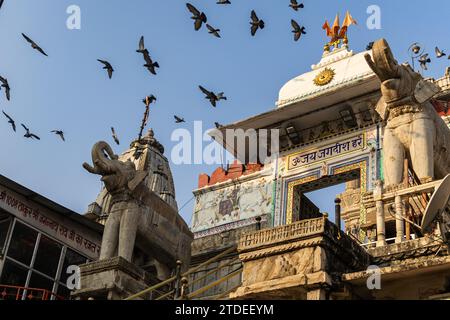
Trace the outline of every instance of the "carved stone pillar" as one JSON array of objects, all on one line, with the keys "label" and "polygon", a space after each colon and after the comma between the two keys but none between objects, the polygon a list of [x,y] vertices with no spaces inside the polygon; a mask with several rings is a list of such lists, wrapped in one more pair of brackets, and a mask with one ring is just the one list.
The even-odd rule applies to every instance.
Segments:
[{"label": "carved stone pillar", "polygon": [[386,244],[385,221],[384,204],[382,200],[382,189],[383,189],[381,181],[377,181],[375,190],[376,212],[376,223],[377,237],[377,241],[376,246],[378,247],[385,246]]},{"label": "carved stone pillar", "polygon": [[396,196],[395,199],[395,208],[396,228],[396,238],[395,243],[399,243],[403,242],[404,232],[404,221],[403,214],[404,208],[401,196]]}]

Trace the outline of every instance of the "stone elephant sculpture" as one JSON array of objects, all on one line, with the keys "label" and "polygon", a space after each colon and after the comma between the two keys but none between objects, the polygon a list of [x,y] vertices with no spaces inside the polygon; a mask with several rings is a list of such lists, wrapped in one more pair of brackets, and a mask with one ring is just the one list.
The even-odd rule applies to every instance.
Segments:
[{"label": "stone elephant sculpture", "polygon": [[92,147],[92,166],[84,162],[83,166],[89,173],[101,175],[107,191],[111,196],[111,202],[104,230],[100,255],[100,260],[120,256],[131,262],[135,245],[147,256],[155,261],[159,276],[166,277],[176,265],[176,260],[182,260],[185,269],[190,264],[190,247],[193,236],[184,220],[179,216],[178,212],[147,187],[145,181],[149,173],[137,169],[132,161],[121,162],[106,142],[100,141]]},{"label": "stone elephant sculpture", "polygon": [[383,142],[383,149],[384,155],[383,162],[385,186],[394,186],[403,182],[404,158],[408,159],[419,179],[423,181],[442,178],[450,172],[450,131],[433,107],[430,99],[439,92],[440,88],[430,82],[425,80],[407,64],[398,65],[385,38],[374,43],[373,50],[373,58],[367,53],[365,57],[368,64],[381,81],[381,90],[382,96],[376,107],[376,111],[386,123]]}]

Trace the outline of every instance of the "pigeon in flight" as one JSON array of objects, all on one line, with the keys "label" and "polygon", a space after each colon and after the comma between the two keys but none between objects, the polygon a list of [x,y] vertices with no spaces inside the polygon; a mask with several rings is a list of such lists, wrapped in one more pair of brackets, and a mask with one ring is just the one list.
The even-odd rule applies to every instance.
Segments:
[{"label": "pigeon in flight", "polygon": [[110,79],[111,79],[113,74],[114,70],[112,66],[109,62],[105,60],[97,59],[97,61],[98,61],[104,65],[103,69],[107,70],[109,78]]},{"label": "pigeon in flight", "polygon": [[427,56],[429,56],[429,54],[425,54],[421,56],[420,57],[418,60],[422,69],[427,70],[428,70],[427,65],[427,63],[431,63],[431,59]]},{"label": "pigeon in flight", "polygon": [[299,3],[295,0],[290,0],[290,3],[289,8],[290,6],[293,10],[298,11],[299,9],[303,9],[304,8],[304,4],[303,3],[297,4]]},{"label": "pigeon in flight", "polygon": [[304,26],[300,27],[300,26],[296,21],[292,19],[291,22],[291,24],[293,28],[292,32],[294,33],[294,41],[298,41],[300,39],[301,35],[306,34],[306,30]]},{"label": "pigeon in flight", "polygon": [[156,71],[155,68],[159,68],[160,67],[158,63],[159,62],[153,62],[149,54],[149,52],[145,47],[144,41],[144,37],[142,35],[139,42],[139,46],[138,50],[135,50],[139,53],[142,53],[146,64],[144,64],[144,68],[145,66],[149,71],[151,73],[155,75],[156,75]]},{"label": "pigeon in flight", "polygon": [[2,112],[8,120],[8,123],[10,123],[14,132],[16,132],[16,128],[15,121],[7,114],[2,110]]},{"label": "pigeon in flight", "polygon": [[436,56],[437,58],[441,58],[447,55],[441,50],[437,47],[435,49]]},{"label": "pigeon in flight", "polygon": [[251,35],[254,36],[259,28],[262,29],[264,29],[265,25],[264,21],[260,19],[259,19],[254,10],[252,10],[251,13],[251,19],[252,21],[250,22],[251,26]]},{"label": "pigeon in flight", "polygon": [[153,94],[149,96],[147,96],[143,99],[143,103],[147,106],[156,101],[157,99]]},{"label": "pigeon in flight", "polygon": [[206,24],[206,28],[207,27],[209,31],[207,32],[213,35],[218,38],[221,38],[220,33],[219,34],[220,30],[221,29],[216,29],[211,26],[212,25]]},{"label": "pigeon in flight", "polygon": [[115,131],[114,127],[111,127],[112,136],[114,140],[117,145],[120,145],[120,142]]},{"label": "pigeon in flight", "polygon": [[144,36],[141,36],[139,43],[139,46],[137,50],[136,51],[136,52],[144,54],[145,52],[149,52],[148,51],[145,47]]},{"label": "pigeon in flight", "polygon": [[221,100],[227,100],[227,97],[225,97],[223,92],[216,94],[212,92],[205,89],[204,87],[200,86],[199,85],[200,90],[207,96],[204,98],[208,99],[213,107],[216,107],[216,103]]},{"label": "pigeon in flight", "polygon": [[8,82],[7,79],[0,76],[0,82],[2,83],[0,87],[1,90],[2,86],[5,90],[6,99],[9,101],[10,99],[10,87]]},{"label": "pigeon in flight", "polygon": [[178,123],[185,123],[185,119],[177,116],[175,114],[174,116],[175,121],[178,125]]},{"label": "pigeon in flight", "polygon": [[38,140],[40,140],[40,138],[36,135],[32,133],[31,134],[29,128],[28,128],[23,124],[21,124],[22,126],[26,131],[25,135],[24,136],[25,138],[29,138],[33,139],[34,138]]},{"label": "pigeon in flight", "polygon": [[30,43],[32,48],[38,51],[42,54],[46,56],[48,56],[41,47],[36,44],[35,42],[26,35],[23,32],[22,35],[26,40],[26,41]]},{"label": "pigeon in flight", "polygon": [[230,4],[232,3],[228,0],[218,0],[219,1],[215,4],[227,5],[225,4]]},{"label": "pigeon in flight", "polygon": [[52,130],[51,133],[56,133],[54,134],[59,135],[63,142],[64,140],[65,142],[64,132],[61,130]]},{"label": "pigeon in flight", "polygon": [[201,28],[202,24],[207,22],[207,18],[204,12],[201,12],[191,4],[190,3],[186,3],[188,10],[194,15],[190,18],[194,20],[194,26],[196,31],[197,31]]},{"label": "pigeon in flight", "polygon": [[156,75],[156,69],[154,68],[159,68],[159,65],[157,61],[153,62],[153,61],[147,51],[145,54],[144,52],[144,58],[146,62],[146,64],[144,64],[144,68],[145,66],[149,71],[151,73],[154,75]]}]

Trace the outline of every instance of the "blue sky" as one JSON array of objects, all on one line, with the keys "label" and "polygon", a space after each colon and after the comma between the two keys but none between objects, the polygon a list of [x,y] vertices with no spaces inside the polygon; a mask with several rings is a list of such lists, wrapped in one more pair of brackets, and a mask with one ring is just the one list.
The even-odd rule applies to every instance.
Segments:
[{"label": "blue sky", "polygon": [[[211,24],[222,29],[222,39],[215,39],[203,29],[196,33],[183,0],[136,0],[130,1],[108,0],[5,0],[0,13],[0,74],[8,79],[12,89],[9,103],[0,92],[0,108],[14,117],[17,123],[23,122],[43,139],[38,142],[24,139],[22,128],[14,135],[4,119],[0,118],[0,173],[80,213],[94,200],[101,187],[99,177],[88,174],[80,165],[85,161],[90,161],[90,149],[97,140],[111,141],[109,127],[115,126],[122,143],[115,151],[120,154],[137,135],[143,110],[142,98],[151,92],[159,98],[152,110],[149,127],[153,127],[157,137],[166,147],[167,157],[175,143],[170,141],[172,130],[182,127],[192,130],[194,120],[203,120],[205,128],[213,126],[214,122],[229,123],[274,108],[279,89],[290,79],[306,71],[320,59],[326,38],[321,28],[325,18],[332,20],[337,12],[344,14],[347,8],[360,24],[349,31],[350,47],[357,52],[364,50],[368,42],[383,37],[388,39],[399,62],[408,60],[407,49],[412,42],[420,41],[433,56],[435,44],[450,52],[448,16],[450,2],[445,0],[431,0],[424,3],[418,0],[341,0],[337,1],[305,0],[305,9],[299,12],[291,11],[288,0],[234,0],[230,6],[217,6],[214,0],[191,0],[192,4],[205,11]],[[215,167],[199,165],[172,165],[179,207],[191,199],[200,172],[211,173]],[[135,52],[140,35],[145,35],[146,44],[152,56],[161,66],[157,76],[150,75],[142,66],[144,60]],[[200,84],[211,89],[224,91],[229,99],[213,110],[196,87]],[[67,30],[66,25],[66,8],[73,3],[81,8],[81,30]],[[367,30],[367,7],[373,4],[381,6],[382,30]],[[252,38],[249,31],[249,15],[253,8],[266,23],[266,28]],[[291,17],[306,26],[308,34],[297,43],[293,42],[290,23]],[[426,76],[440,77],[450,63],[448,59],[434,60]],[[49,58],[42,56],[28,46],[21,37],[21,32],[28,34],[48,52]],[[116,71],[112,80],[108,80],[97,58],[110,60]],[[63,143],[48,131],[61,128],[66,132],[67,143]],[[173,122],[173,114],[185,117],[188,123],[179,126]],[[188,222],[192,211],[192,202],[180,212]],[[318,202],[322,210],[333,211],[333,201],[331,197],[328,203]]]}]

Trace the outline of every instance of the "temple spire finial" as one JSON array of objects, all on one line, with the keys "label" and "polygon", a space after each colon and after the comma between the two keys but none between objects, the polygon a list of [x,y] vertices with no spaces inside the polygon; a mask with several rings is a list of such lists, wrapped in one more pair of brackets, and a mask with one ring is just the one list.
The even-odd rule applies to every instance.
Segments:
[{"label": "temple spire finial", "polygon": [[352,25],[357,25],[357,21],[352,17],[348,10],[341,27],[340,23],[339,14],[337,14],[332,27],[331,28],[327,19],[322,27],[325,31],[330,40],[324,47],[324,52],[330,52],[331,47],[338,48],[342,44],[347,47],[348,43],[348,39],[347,35],[348,27]]}]

